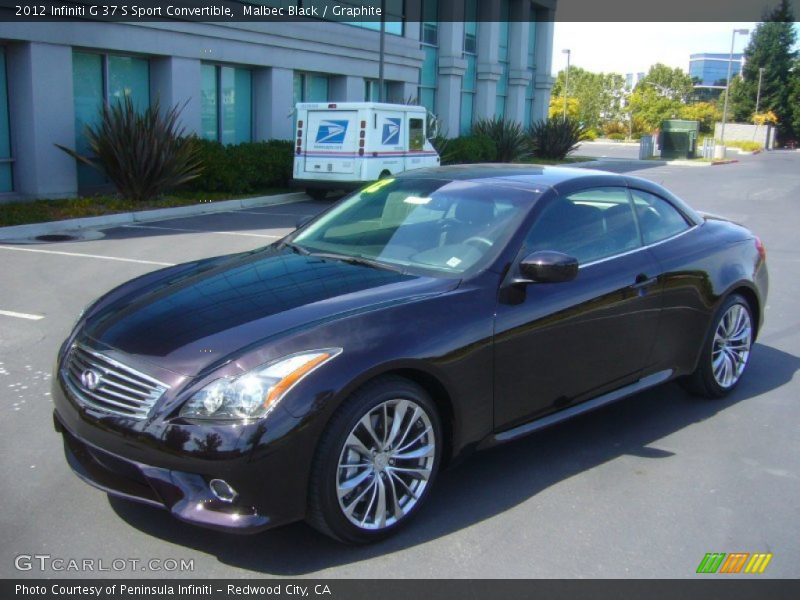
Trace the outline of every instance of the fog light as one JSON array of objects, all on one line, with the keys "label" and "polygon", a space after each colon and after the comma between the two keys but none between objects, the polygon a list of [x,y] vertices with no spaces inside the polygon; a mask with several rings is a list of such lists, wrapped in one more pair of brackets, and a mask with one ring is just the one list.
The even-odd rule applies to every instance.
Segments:
[{"label": "fog light", "polygon": [[214,479],[209,482],[209,487],[214,496],[223,502],[230,503],[234,501],[239,494],[226,482],[220,479]]}]

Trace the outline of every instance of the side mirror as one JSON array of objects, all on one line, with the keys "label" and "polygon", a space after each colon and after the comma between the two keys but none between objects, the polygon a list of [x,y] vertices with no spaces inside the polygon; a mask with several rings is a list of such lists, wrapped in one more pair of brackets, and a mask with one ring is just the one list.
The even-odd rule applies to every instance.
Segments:
[{"label": "side mirror", "polygon": [[578,273],[578,262],[576,258],[557,251],[537,251],[526,256],[520,263],[520,273],[524,279],[517,280],[521,283],[558,283],[574,280]]},{"label": "side mirror", "polygon": [[298,229],[302,227],[309,222],[315,217],[312,216],[302,216],[297,219],[296,224],[296,229]]}]

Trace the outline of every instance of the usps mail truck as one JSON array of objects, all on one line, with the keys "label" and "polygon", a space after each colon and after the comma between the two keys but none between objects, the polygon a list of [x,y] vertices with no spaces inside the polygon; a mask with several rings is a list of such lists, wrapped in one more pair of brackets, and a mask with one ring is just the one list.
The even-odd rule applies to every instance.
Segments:
[{"label": "usps mail truck", "polygon": [[440,158],[428,139],[426,130],[427,112],[424,107],[417,106],[369,102],[342,102],[338,103],[297,103],[296,108],[296,139],[293,177],[295,186],[304,188],[314,198],[323,198],[329,191],[355,189],[369,182],[408,170],[439,166]]}]

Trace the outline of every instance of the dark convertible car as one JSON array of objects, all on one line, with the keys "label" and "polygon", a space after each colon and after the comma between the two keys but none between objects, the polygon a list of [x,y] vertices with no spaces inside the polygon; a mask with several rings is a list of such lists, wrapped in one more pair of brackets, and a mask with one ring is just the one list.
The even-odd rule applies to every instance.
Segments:
[{"label": "dark convertible car", "polygon": [[700,215],[661,186],[641,179],[582,169],[473,165],[418,171],[379,181],[346,198],[271,246],[157,270],[112,290],[87,309],[60,350],[54,379],[55,425],[64,438],[66,458],[78,476],[107,493],[165,508],[183,521],[228,531],[251,532],[302,519],[342,542],[361,543],[382,539],[404,525],[430,494],[439,469],[475,450],[509,440],[664,382],[678,378],[691,393],[714,398],[732,391],[742,376],[763,317],[768,280],[763,243],[749,230],[720,218]]}]

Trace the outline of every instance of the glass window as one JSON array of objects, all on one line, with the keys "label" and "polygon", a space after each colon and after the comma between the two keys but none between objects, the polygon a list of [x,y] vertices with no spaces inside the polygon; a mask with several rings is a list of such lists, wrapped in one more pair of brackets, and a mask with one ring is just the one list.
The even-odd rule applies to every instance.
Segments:
[{"label": "glass window", "polygon": [[631,250],[641,246],[641,242],[628,192],[625,188],[596,188],[567,196],[553,198],[538,217],[526,239],[526,251],[551,250],[565,253],[578,259],[579,264],[584,264]]},{"label": "glass window", "polygon": [[423,0],[421,9],[423,21],[421,25],[421,48],[424,54],[423,63],[419,73],[418,103],[432,113],[436,113],[436,90],[438,81],[438,2],[434,0]]},{"label": "glass window", "polygon": [[[93,54],[73,52],[73,85],[75,120],[75,148],[77,152],[84,155],[91,154],[88,142],[85,133],[86,127],[97,125],[101,118],[100,112],[104,102],[103,56],[99,54]],[[99,186],[106,183],[105,177],[96,170],[81,162],[76,162],[76,168],[79,187],[86,187]]]},{"label": "glass window", "polygon": [[537,196],[535,192],[462,181],[450,182],[422,179],[383,179],[347,198],[296,235],[291,241],[306,251],[367,258],[406,271],[456,276],[485,267],[500,253],[517,227],[520,218]]},{"label": "glass window", "polygon": [[233,67],[203,64],[201,68],[201,120],[202,134],[205,139],[215,140],[225,144],[237,144],[252,141],[252,80],[251,70]]},{"label": "glass window", "polygon": [[[379,80],[367,79],[365,81],[365,101],[379,102]],[[383,97],[383,102],[389,102],[389,82],[384,80]]]},{"label": "glass window", "polygon": [[411,118],[409,121],[409,147],[411,151],[418,151],[423,150],[425,138],[424,129],[424,120],[420,118]]},{"label": "glass window", "polygon": [[136,109],[141,112],[150,106],[149,72],[149,62],[145,59],[127,56],[119,56],[109,55],[107,59],[108,71],[108,98],[109,102],[113,99],[120,100],[127,96],[131,98]]},{"label": "glass window", "polygon": [[13,190],[13,184],[11,154],[7,83],[6,68],[6,59],[5,48],[0,46],[0,192],[9,192]]},{"label": "glass window", "polygon": [[651,244],[668,238],[689,229],[690,225],[681,213],[667,201],[657,196],[641,190],[631,190],[642,235],[645,244]]},{"label": "glass window", "polygon": [[473,99],[473,94],[468,92],[462,92],[460,110],[460,135],[469,135],[472,128]]},{"label": "glass window", "polygon": [[508,0],[501,0],[500,12],[498,61],[502,71],[496,87],[496,99],[495,116],[502,119],[505,115],[506,100],[508,92],[509,64],[509,51],[508,53],[510,8]]},{"label": "glass window", "polygon": [[535,21],[531,21],[529,25],[527,67],[531,78],[526,90],[525,114],[524,121],[525,126],[530,125],[532,118],[532,112],[535,92],[536,60],[535,54],[536,34],[536,27],[537,25]]},{"label": "glass window", "polygon": [[214,65],[203,64],[201,67],[201,134],[204,139],[213,140],[218,140],[218,120],[217,103],[218,99],[217,86],[217,71]]}]

